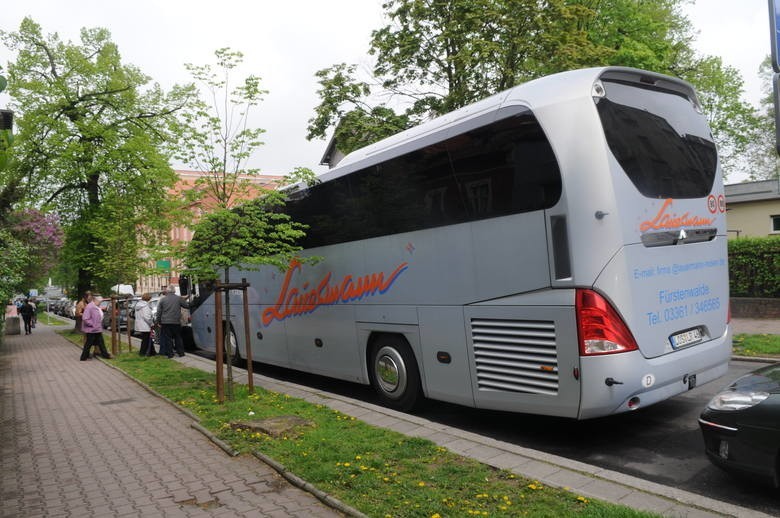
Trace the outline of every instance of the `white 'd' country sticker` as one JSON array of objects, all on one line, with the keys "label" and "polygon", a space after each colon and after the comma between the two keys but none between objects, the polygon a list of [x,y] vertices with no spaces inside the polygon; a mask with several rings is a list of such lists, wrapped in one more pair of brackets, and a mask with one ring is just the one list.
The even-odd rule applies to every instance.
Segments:
[{"label": "white 'd' country sticker", "polygon": [[645,388],[649,388],[653,386],[655,382],[655,378],[653,374],[648,374],[642,377],[642,384]]}]

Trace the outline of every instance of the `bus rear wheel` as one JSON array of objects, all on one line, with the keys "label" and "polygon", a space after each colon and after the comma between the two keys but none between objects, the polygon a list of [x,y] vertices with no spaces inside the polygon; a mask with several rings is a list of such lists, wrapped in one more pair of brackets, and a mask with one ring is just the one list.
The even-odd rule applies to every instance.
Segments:
[{"label": "bus rear wheel", "polygon": [[370,373],[372,386],[384,404],[392,408],[403,411],[408,411],[414,408],[421,396],[421,388],[419,370],[414,356],[406,340],[402,337],[394,335],[380,335],[372,345],[370,359]]},{"label": "bus rear wheel", "polygon": [[[223,357],[226,363],[229,361],[233,367],[241,367],[241,358],[238,346],[237,338],[234,330],[231,324],[230,331],[225,336],[223,348]],[[228,339],[229,343],[232,356],[228,357]]]}]

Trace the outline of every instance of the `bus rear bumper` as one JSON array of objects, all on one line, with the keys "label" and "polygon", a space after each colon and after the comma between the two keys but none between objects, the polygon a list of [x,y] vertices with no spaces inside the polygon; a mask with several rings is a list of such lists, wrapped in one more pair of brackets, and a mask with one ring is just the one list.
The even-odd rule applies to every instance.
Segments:
[{"label": "bus rear bumper", "polygon": [[721,377],[727,372],[732,348],[732,336],[731,327],[727,326],[726,333],[722,336],[704,343],[648,360],[638,351],[601,356],[580,357],[582,380],[579,419],[587,419],[639,409],[680,394]]}]

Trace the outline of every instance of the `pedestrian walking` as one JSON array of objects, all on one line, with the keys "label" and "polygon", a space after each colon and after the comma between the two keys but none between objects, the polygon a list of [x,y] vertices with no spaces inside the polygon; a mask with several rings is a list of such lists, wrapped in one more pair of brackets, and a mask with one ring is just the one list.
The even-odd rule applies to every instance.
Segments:
[{"label": "pedestrian walking", "polygon": [[19,312],[23,319],[25,331],[25,335],[31,334],[32,330],[32,322],[33,316],[35,311],[33,305],[29,302],[26,298],[19,310]]},{"label": "pedestrian walking", "polygon": [[155,321],[161,325],[162,333],[162,339],[160,347],[160,354],[163,354],[169,358],[173,358],[174,350],[180,357],[185,355],[184,350],[181,332],[181,308],[188,308],[188,303],[181,297],[175,294],[175,286],[168,286],[165,296],[161,298],[158,304],[155,317]]},{"label": "pedestrian walking", "polygon": [[37,323],[37,319],[38,307],[37,301],[32,300],[34,301],[30,301],[30,305],[32,306],[32,311],[31,328],[35,328]]},{"label": "pedestrian walking", "polygon": [[82,328],[82,322],[83,314],[84,310],[89,303],[91,299],[91,291],[85,291],[81,298],[76,305],[74,314],[75,318],[75,328],[78,333],[83,333]]},{"label": "pedestrian walking", "polygon": [[153,318],[151,308],[149,301],[151,297],[150,293],[144,293],[141,298],[137,303],[134,309],[135,316],[134,329],[141,337],[141,342],[139,352],[140,356],[154,356],[156,353],[151,337],[151,332],[153,324]]},{"label": "pedestrian walking", "polygon": [[89,357],[90,350],[94,347],[99,348],[101,355],[105,358],[111,358],[105,347],[103,336],[102,318],[103,316],[102,310],[97,306],[103,298],[97,294],[93,294],[91,300],[84,310],[82,317],[82,330],[86,335],[86,339],[80,360],[85,362]]}]

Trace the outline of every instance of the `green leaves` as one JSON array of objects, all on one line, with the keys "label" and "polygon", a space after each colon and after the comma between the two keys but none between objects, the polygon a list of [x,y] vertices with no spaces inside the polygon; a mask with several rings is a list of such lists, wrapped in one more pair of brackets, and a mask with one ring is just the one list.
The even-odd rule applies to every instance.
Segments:
[{"label": "green leaves", "polygon": [[302,248],[296,244],[305,234],[306,227],[293,221],[285,214],[277,211],[276,202],[271,199],[260,198],[246,203],[235,209],[219,209],[205,216],[194,228],[195,233],[184,254],[184,260],[189,271],[202,279],[217,279],[219,270],[238,266],[250,270],[258,269],[260,265],[272,265],[284,271],[290,261]]},{"label": "green leaves", "polygon": [[266,130],[248,127],[248,118],[252,108],[260,103],[267,91],[261,88],[261,78],[255,75],[248,75],[234,84],[233,72],[243,63],[243,53],[228,48],[222,48],[215,51],[215,64],[195,65],[185,64],[200,91],[198,96],[192,99],[179,116],[180,137],[175,147],[174,155],[195,170],[204,173],[198,181],[197,187],[220,208],[227,208],[241,200],[253,196],[256,191],[252,186],[251,177],[256,176],[260,170],[247,166],[248,162],[255,150],[263,144],[261,137]]},{"label": "green leaves", "polygon": [[[164,227],[168,190],[176,179],[163,146],[174,139],[173,114],[182,107],[192,90],[176,87],[169,93],[164,92],[136,67],[122,63],[118,48],[110,39],[110,33],[103,28],[82,29],[79,42],[63,42],[57,34],[45,35],[38,24],[26,17],[17,32],[1,32],[0,36],[7,47],[17,53],[17,60],[9,65],[11,105],[17,113],[17,132],[14,148],[14,160],[7,174],[10,182],[17,186],[15,196],[30,204],[50,208],[59,214],[63,224],[78,227],[78,231],[69,231],[63,260],[71,263],[68,270],[79,272],[79,292],[96,283],[114,284],[120,280],[134,279],[140,266],[136,252],[140,247],[154,245],[151,241],[140,242],[134,226],[142,222],[152,228]],[[120,261],[124,267],[121,274],[115,269]]]},{"label": "green leaves", "polygon": [[7,231],[0,228],[0,256],[3,258],[0,262],[0,298],[4,301],[8,301],[17,291],[20,287],[24,279],[25,274],[31,266],[29,263],[29,249],[20,241],[15,238]]},{"label": "green leaves", "polygon": [[692,82],[700,91],[721,151],[726,174],[758,134],[752,108],[740,99],[743,82],[735,70],[723,65],[719,58],[696,55],[692,48],[693,29],[681,10],[685,0],[630,1],[626,0],[386,0],[383,5],[388,23],[373,32],[368,52],[376,58],[372,71],[361,74],[356,65],[338,64],[318,72],[320,102],[308,127],[307,139],[324,138],[333,127],[338,149],[346,153],[434,117],[536,77],[576,68],[611,65],[636,67],[679,76]]},{"label": "green leaves", "polygon": [[729,240],[728,245],[730,284],[730,295],[736,297],[761,297],[776,298],[780,297],[780,246],[780,237],[768,237],[766,238],[742,238]]},{"label": "green leaves", "polygon": [[[285,194],[277,190],[269,190],[259,196],[232,209],[220,208],[204,216],[194,227],[194,236],[183,252],[183,260],[189,274],[204,280],[219,278],[219,271],[239,266],[246,270],[257,270],[263,265],[271,265],[282,271],[286,270],[290,262],[302,249],[298,244],[305,235],[307,226],[294,221],[284,212]],[[311,185],[316,181],[313,171],[299,166],[284,179],[286,185],[301,183]],[[305,261],[316,261],[315,257]]]}]

